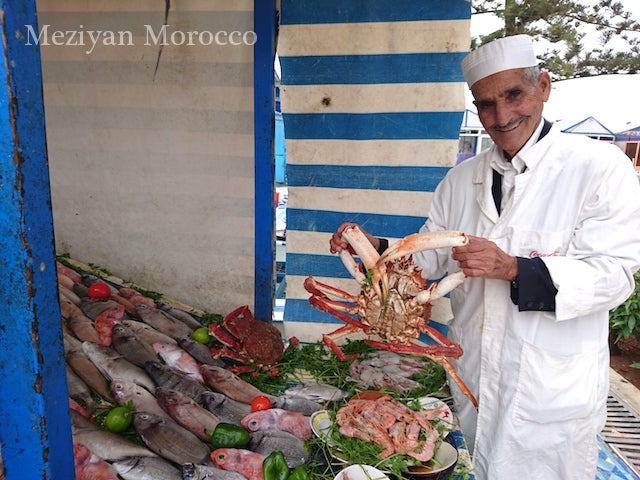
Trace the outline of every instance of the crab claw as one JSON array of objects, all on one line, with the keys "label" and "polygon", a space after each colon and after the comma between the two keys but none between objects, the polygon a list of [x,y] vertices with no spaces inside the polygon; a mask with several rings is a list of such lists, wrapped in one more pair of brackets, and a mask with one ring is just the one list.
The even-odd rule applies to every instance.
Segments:
[{"label": "crab claw", "polygon": [[469,242],[467,236],[463,232],[445,230],[433,232],[412,234],[394,243],[385,250],[376,263],[377,268],[383,264],[383,263],[397,259],[417,252],[442,248],[448,248],[466,245]]},{"label": "crab claw", "polygon": [[414,300],[417,304],[422,304],[430,303],[446,295],[462,284],[466,278],[465,274],[461,270],[448,275],[439,282],[431,284],[431,286],[417,294]]}]

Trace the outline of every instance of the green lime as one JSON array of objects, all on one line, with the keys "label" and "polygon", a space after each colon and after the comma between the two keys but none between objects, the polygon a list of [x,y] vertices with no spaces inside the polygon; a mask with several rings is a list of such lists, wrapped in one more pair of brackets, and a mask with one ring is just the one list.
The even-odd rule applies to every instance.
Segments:
[{"label": "green lime", "polygon": [[118,433],[126,431],[130,426],[133,419],[132,412],[129,408],[122,406],[116,407],[109,411],[105,419],[105,425],[108,430]]},{"label": "green lime", "polygon": [[204,327],[203,327],[196,329],[192,334],[192,339],[196,342],[203,344],[208,344],[211,339],[211,337],[209,334],[208,328]]}]

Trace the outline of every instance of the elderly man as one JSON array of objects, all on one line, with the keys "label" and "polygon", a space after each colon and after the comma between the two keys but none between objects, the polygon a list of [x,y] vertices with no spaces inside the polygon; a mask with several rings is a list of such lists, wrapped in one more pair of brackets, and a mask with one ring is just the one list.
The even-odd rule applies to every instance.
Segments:
[{"label": "elderly man", "polygon": [[[480,120],[495,144],[489,149],[451,169],[435,191],[426,223],[420,231],[461,230],[471,237],[467,246],[420,253],[414,257],[428,279],[461,269],[469,279],[450,294],[454,318],[449,326],[449,337],[463,347],[464,354],[456,364],[457,372],[480,402],[477,411],[454,384],[450,382],[464,434],[473,453],[474,467],[479,480],[571,480],[595,479],[598,453],[596,436],[604,425],[609,384],[608,311],[623,302],[635,288],[633,274],[640,266],[640,188],[630,161],[617,147],[580,136],[561,133],[541,116],[552,87],[549,74],[539,70],[530,37],[522,35],[498,39],[468,54],[461,66],[475,100]],[[330,248],[334,252],[348,247],[341,238],[344,223],[331,239]],[[387,241],[367,234],[375,247],[382,251]]]}]

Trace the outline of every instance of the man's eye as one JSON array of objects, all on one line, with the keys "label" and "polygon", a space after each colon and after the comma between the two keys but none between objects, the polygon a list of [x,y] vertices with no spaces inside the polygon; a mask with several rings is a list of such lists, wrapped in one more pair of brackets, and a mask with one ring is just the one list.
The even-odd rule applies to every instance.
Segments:
[{"label": "man's eye", "polygon": [[510,100],[516,99],[521,95],[521,91],[519,90],[513,90],[509,92],[508,96]]}]

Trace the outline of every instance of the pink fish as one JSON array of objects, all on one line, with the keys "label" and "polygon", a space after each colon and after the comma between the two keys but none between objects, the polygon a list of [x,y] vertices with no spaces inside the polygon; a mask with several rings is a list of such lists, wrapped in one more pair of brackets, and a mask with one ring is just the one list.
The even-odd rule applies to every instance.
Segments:
[{"label": "pink fish", "polygon": [[263,480],[262,463],[266,457],[250,450],[229,448],[222,448],[212,451],[210,457],[213,465],[223,470],[235,472],[244,476],[249,480]]},{"label": "pink fish", "polygon": [[94,322],[94,326],[99,336],[100,340],[99,344],[106,347],[111,346],[112,340],[112,332],[113,328],[116,323],[121,323],[122,319],[124,318],[125,310],[123,305],[120,305],[116,308],[109,308],[107,309],[97,316]]},{"label": "pink fish", "polygon": [[56,265],[57,273],[64,275],[72,279],[76,283],[82,283],[82,277],[79,273],[72,269],[62,264],[57,262]]},{"label": "pink fish", "polygon": [[75,474],[76,480],[118,480],[118,474],[114,467],[109,463],[93,454],[86,446],[80,443],[73,443],[74,453],[74,458]]},{"label": "pink fish", "polygon": [[163,359],[166,364],[188,375],[193,380],[204,383],[202,375],[200,372],[200,364],[193,357],[180,347],[174,344],[155,342],[153,346],[154,351]]},{"label": "pink fish", "polygon": [[310,421],[310,417],[304,415],[300,413],[276,408],[269,409],[255,412],[249,414],[242,419],[241,424],[244,428],[251,432],[270,430],[282,430],[288,432],[305,441],[311,438],[312,432]]},{"label": "pink fish", "polygon": [[119,288],[119,295],[127,300],[135,306],[141,303],[145,304],[152,308],[157,308],[155,301],[148,297],[143,296],[136,291],[130,288],[126,287]]}]

